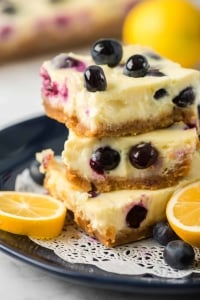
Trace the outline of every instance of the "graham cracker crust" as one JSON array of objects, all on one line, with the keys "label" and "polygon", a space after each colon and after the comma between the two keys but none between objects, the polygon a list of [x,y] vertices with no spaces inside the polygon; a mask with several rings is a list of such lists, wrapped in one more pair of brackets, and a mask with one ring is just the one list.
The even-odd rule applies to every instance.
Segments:
[{"label": "graham cracker crust", "polygon": [[107,192],[115,190],[130,189],[145,189],[154,190],[168,187],[177,184],[183,177],[187,175],[190,169],[191,165],[191,159],[189,153],[182,161],[182,162],[177,164],[174,169],[168,169],[164,174],[156,175],[152,175],[147,177],[141,178],[134,177],[129,179],[120,177],[108,177],[104,179],[100,180],[91,179],[90,181],[82,177],[77,173],[73,170],[67,169],[66,174],[67,179],[75,186],[81,190],[89,192],[95,188],[98,192]]},{"label": "graham cracker crust", "polygon": [[77,136],[86,137],[119,137],[132,135],[136,135],[152,131],[158,129],[166,128],[170,126],[176,122],[181,122],[198,127],[198,121],[197,112],[193,107],[181,108],[175,107],[171,110],[170,115],[164,112],[156,118],[150,118],[145,120],[136,119],[132,121],[124,121],[124,123],[116,124],[105,123],[101,124],[94,131],[84,125],[82,121],[75,116],[68,116],[66,112],[63,111],[64,107],[62,106],[55,107],[51,106],[51,101],[43,96],[43,103],[46,114],[50,117],[64,124],[69,128],[74,131]]}]

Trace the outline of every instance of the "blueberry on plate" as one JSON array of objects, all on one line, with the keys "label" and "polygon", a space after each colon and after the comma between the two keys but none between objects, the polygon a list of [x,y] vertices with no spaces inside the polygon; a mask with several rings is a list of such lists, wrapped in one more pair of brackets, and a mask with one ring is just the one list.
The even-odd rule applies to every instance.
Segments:
[{"label": "blueberry on plate", "polygon": [[118,40],[114,39],[100,39],[94,43],[91,49],[91,55],[96,64],[100,64],[98,65],[104,64],[108,65],[110,67],[114,67],[120,63],[122,56],[123,53],[121,44]]},{"label": "blueberry on plate", "polygon": [[176,240],[169,242],[166,246],[164,250],[164,259],[167,264],[172,267],[181,270],[186,269],[192,265],[194,261],[195,255],[195,253],[193,247],[187,243],[181,240]]},{"label": "blueberry on plate", "polygon": [[36,160],[35,160],[30,164],[29,171],[30,175],[34,182],[40,185],[43,185],[45,175],[41,173],[39,169],[40,165],[40,163]]},{"label": "blueberry on plate", "polygon": [[160,221],[154,226],[153,231],[153,237],[159,244],[163,245],[167,245],[170,241],[174,240],[178,240],[179,239],[175,232],[172,229],[166,221]]}]

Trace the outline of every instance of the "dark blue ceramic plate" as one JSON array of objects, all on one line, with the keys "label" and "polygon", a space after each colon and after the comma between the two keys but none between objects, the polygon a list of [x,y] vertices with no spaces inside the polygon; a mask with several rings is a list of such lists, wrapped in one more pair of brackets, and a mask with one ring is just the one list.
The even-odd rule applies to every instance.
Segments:
[{"label": "dark blue ceramic plate", "polygon": [[[120,275],[103,271],[93,266],[82,264],[71,264],[64,261],[58,257],[50,250],[39,246],[25,237],[7,233],[0,230],[0,249],[6,253],[14,257],[50,272],[67,280],[73,282],[101,288],[140,293],[157,293],[167,294],[200,293],[200,276],[194,275],[181,279],[165,279],[147,275],[140,276]],[[0,131],[0,190],[13,190],[16,175],[26,167],[30,165],[31,161],[35,158],[35,152],[49,147],[53,148],[56,154],[60,154],[62,150],[65,139],[66,140],[68,132],[64,126],[44,116],[41,116],[12,126]]]}]

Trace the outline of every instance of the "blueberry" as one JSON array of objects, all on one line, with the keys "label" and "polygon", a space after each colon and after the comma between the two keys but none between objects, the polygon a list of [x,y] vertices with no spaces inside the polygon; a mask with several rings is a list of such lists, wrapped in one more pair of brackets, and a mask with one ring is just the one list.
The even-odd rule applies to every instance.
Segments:
[{"label": "blueberry", "polygon": [[195,253],[193,247],[187,243],[181,240],[173,240],[175,241],[170,241],[166,246],[164,250],[164,259],[167,264],[172,267],[181,270],[186,269],[192,265],[194,261],[195,255]]},{"label": "blueberry", "polygon": [[91,65],[85,70],[84,75],[84,84],[87,90],[91,92],[101,91],[105,91],[107,87],[107,83],[105,75],[103,69],[100,67],[95,65]]},{"label": "blueberry", "polygon": [[67,54],[62,53],[56,56],[52,59],[52,64],[55,68],[59,69],[66,68],[74,68],[78,70],[76,71],[84,71],[86,66],[85,65],[82,61],[79,60],[67,55]]},{"label": "blueberry", "polygon": [[147,74],[149,67],[148,61],[147,60],[144,56],[139,54],[134,54],[136,55],[131,56],[127,61],[124,67],[123,72],[126,75],[132,77],[143,77]]},{"label": "blueberry", "polygon": [[134,205],[130,210],[127,215],[126,218],[126,222],[129,227],[133,228],[137,228],[139,227],[141,222],[146,218],[147,213],[147,209],[144,207],[140,205]]},{"label": "blueberry", "polygon": [[142,142],[138,144],[133,146],[130,150],[129,153],[129,159],[131,163],[135,168],[139,169],[143,169],[147,168],[156,162],[156,161],[158,157],[158,151],[149,143]]},{"label": "blueberry", "polygon": [[114,67],[114,66],[118,65],[121,60],[122,56],[123,53],[121,44],[118,40],[112,39],[100,39],[94,43],[91,49],[91,55],[96,64],[106,64],[110,67]]},{"label": "blueberry", "polygon": [[38,184],[41,185],[43,185],[44,178],[44,174],[43,174],[39,171],[39,167],[40,165],[38,161],[36,160],[34,160],[30,165],[29,170],[31,178]]},{"label": "blueberry", "polygon": [[93,151],[92,157],[90,160],[90,166],[95,172],[99,174],[103,174],[105,172],[103,171],[108,171],[113,169],[117,167],[120,161],[120,156],[118,152],[108,146],[104,147],[102,147],[98,148],[94,153]]},{"label": "blueberry", "polygon": [[170,241],[179,239],[175,232],[173,231],[167,222],[163,221],[161,221],[156,224],[153,229],[153,237],[159,244],[163,245],[167,245]]},{"label": "blueberry", "polygon": [[159,100],[159,99],[164,97],[164,96],[168,95],[167,91],[163,88],[162,88],[158,90],[157,90],[154,95],[153,97],[157,100]]},{"label": "blueberry", "polygon": [[178,95],[172,100],[175,105],[176,103],[176,106],[183,108],[187,107],[193,104],[195,100],[195,95],[193,89],[190,87],[188,87],[186,88],[179,93],[179,95]]}]

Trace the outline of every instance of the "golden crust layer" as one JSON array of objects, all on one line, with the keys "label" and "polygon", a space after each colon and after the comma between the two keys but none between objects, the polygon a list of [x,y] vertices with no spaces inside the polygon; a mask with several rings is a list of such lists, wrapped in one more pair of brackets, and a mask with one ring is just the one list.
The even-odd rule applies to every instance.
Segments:
[{"label": "golden crust layer", "polygon": [[128,189],[145,189],[154,190],[172,186],[178,183],[178,181],[188,174],[191,166],[191,158],[187,155],[181,162],[176,165],[174,169],[167,170],[165,174],[155,175],[150,176],[152,177],[134,178],[129,179],[125,178],[109,177],[101,181],[97,179],[92,180],[92,182],[84,178],[79,176],[75,171],[71,170],[67,170],[66,175],[68,180],[74,185],[81,190],[86,191],[91,191],[95,187],[98,191],[103,192],[107,192],[115,190]]},{"label": "golden crust layer", "polygon": [[87,220],[84,219],[81,214],[75,216],[75,221],[80,227],[84,229],[84,231],[88,233],[90,236],[95,237],[103,244],[108,247],[113,247],[132,242],[147,238],[151,236],[152,236],[152,226],[146,227],[148,228],[139,229],[135,229],[127,228],[124,230],[117,232],[116,231],[111,225],[111,227],[107,229],[106,233],[103,235],[98,231],[92,228],[91,222]]},{"label": "golden crust layer", "polygon": [[158,118],[154,118],[143,120],[134,120],[131,122],[127,122],[116,125],[117,124],[101,124],[95,131],[91,131],[90,128],[86,128],[82,123],[82,120],[80,120],[75,116],[70,117],[62,110],[64,109],[62,105],[56,107],[56,108],[51,105],[51,101],[43,96],[43,103],[46,114],[51,118],[63,123],[69,128],[74,131],[77,136],[88,137],[117,137],[121,136],[135,135],[151,131],[168,127],[176,122],[183,122],[186,124],[196,124],[197,120],[197,115],[194,111],[194,108],[182,108],[174,107],[170,114],[166,114],[164,111]]}]

